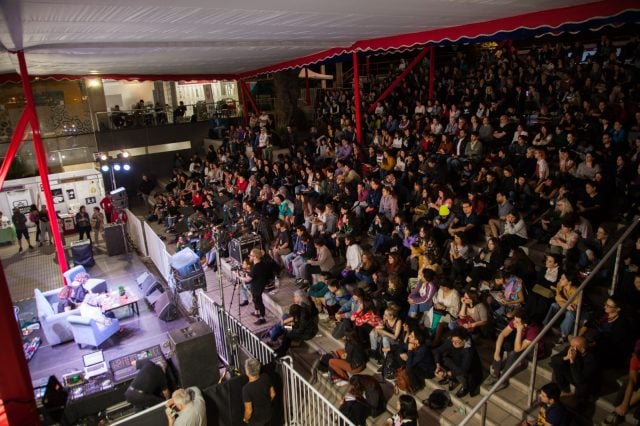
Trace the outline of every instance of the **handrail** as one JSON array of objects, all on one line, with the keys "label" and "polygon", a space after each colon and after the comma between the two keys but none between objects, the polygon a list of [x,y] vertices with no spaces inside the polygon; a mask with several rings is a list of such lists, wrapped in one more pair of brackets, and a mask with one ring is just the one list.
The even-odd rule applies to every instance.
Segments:
[{"label": "handrail", "polygon": [[471,419],[488,401],[498,389],[520,365],[534,348],[536,348],[538,343],[554,325],[557,320],[566,312],[567,308],[582,292],[592,279],[609,259],[613,253],[617,251],[619,245],[627,238],[640,222],[640,217],[635,219],[634,223],[623,233],[591,272],[589,275],[556,314],[552,318],[531,343],[520,355],[512,365],[503,373],[499,379],[472,409],[468,413],[460,424],[462,426],[467,424]]},{"label": "handrail", "polygon": [[[293,360],[290,355],[280,358],[282,368],[285,394],[285,401],[289,401],[290,407],[285,406],[285,417],[289,425],[300,424],[308,424],[305,422],[298,422],[296,418],[287,418],[292,411],[295,417],[306,413],[311,415],[315,414],[317,415],[321,414],[308,411],[317,411],[321,409],[318,405],[309,401],[298,401],[299,397],[306,399],[312,396],[318,399],[326,408],[330,412],[329,416],[332,417],[333,422],[329,422],[329,419],[319,419],[312,424],[332,424],[338,426],[355,426],[344,414],[319,391],[305,380],[300,373],[295,370],[293,366]],[[297,386],[288,382],[292,379],[304,385],[304,391],[301,395],[296,390]]]}]

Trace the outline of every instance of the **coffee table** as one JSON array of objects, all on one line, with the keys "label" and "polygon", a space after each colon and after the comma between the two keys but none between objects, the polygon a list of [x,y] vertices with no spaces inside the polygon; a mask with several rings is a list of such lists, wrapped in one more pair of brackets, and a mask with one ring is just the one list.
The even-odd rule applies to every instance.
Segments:
[{"label": "coffee table", "polygon": [[106,294],[102,300],[101,307],[104,314],[121,308],[127,307],[129,311],[129,316],[135,315],[140,316],[138,303],[139,299],[138,297],[130,292],[125,292],[124,296],[120,296],[119,291],[115,290]]}]

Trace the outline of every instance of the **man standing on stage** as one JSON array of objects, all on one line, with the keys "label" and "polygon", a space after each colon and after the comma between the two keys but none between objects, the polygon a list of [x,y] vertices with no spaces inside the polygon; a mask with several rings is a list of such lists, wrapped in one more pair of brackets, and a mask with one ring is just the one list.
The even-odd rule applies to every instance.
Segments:
[{"label": "man standing on stage", "polygon": [[144,357],[133,362],[134,365],[139,371],[125,392],[125,399],[135,407],[137,411],[141,411],[168,399],[170,396],[165,372],[166,364],[162,363],[156,363]]},{"label": "man standing on stage", "polygon": [[113,202],[110,194],[106,194],[104,198],[100,201],[100,205],[102,208],[104,212],[107,222],[110,223],[112,222]]},{"label": "man standing on stage", "polygon": [[258,317],[258,320],[254,323],[257,325],[262,325],[266,323],[266,312],[262,296],[262,294],[272,275],[271,267],[263,262],[264,253],[261,249],[255,248],[250,251],[249,259],[252,264],[250,272],[246,276],[238,275],[236,272],[236,277],[243,282],[250,284],[252,296],[255,308],[254,316]]},{"label": "man standing on stage", "polygon": [[266,374],[260,374],[261,364],[256,358],[248,358],[245,363],[245,373],[250,381],[242,387],[242,397],[244,405],[244,414],[243,419],[244,423],[254,426],[261,426],[270,424],[272,413],[272,402],[276,395],[275,390],[269,378]]}]

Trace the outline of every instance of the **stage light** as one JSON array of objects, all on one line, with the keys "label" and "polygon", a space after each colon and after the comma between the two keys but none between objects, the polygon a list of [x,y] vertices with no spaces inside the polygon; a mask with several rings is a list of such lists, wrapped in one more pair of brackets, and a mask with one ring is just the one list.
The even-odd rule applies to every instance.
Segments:
[{"label": "stage light", "polygon": [[130,154],[129,155],[128,151],[123,151],[122,153],[122,157],[124,158],[128,158]]},{"label": "stage light", "polygon": [[106,165],[102,165],[101,168],[102,171],[105,172],[109,171],[109,166],[105,164]]},{"label": "stage light", "polygon": [[101,154],[100,156],[100,160],[105,161],[106,161],[108,157],[107,156],[106,154]]},{"label": "stage light", "polygon": [[132,167],[128,164],[124,164],[123,168],[125,171],[129,171],[131,168]]},{"label": "stage light", "polygon": [[117,163],[113,165],[113,169],[116,171],[120,171],[121,167],[119,163],[118,165]]}]

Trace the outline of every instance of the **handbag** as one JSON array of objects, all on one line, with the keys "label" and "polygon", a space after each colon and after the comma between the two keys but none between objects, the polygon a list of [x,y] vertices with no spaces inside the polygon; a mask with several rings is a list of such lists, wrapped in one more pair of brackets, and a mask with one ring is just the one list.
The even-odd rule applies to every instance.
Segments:
[{"label": "handbag", "polygon": [[336,326],[332,332],[332,336],[336,339],[340,339],[344,337],[347,331],[353,330],[353,326],[351,320],[345,318],[339,323]]},{"label": "handbag", "polygon": [[401,391],[409,393],[413,393],[413,388],[412,388],[410,379],[406,371],[405,367],[401,367],[396,370],[395,379],[395,385],[394,389],[396,394],[399,391]]},{"label": "handbag", "polygon": [[532,292],[537,294],[547,299],[553,299],[555,295],[554,291],[539,284],[535,284],[532,290]]},{"label": "handbag", "polygon": [[[470,316],[466,316],[464,317],[459,317],[456,321],[457,326],[460,327],[464,327],[465,324],[471,324],[475,322],[473,318]],[[474,326],[473,328],[470,328],[466,329],[470,332],[473,332],[475,328]]]},{"label": "handbag", "polygon": [[397,366],[397,362],[395,356],[389,352],[384,358],[382,368],[382,374],[385,379],[391,380],[395,378]]},{"label": "handbag", "polygon": [[432,334],[435,333],[438,326],[443,316],[444,316],[448,313],[439,310],[433,309],[433,316],[430,331]]}]

